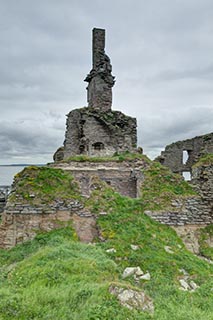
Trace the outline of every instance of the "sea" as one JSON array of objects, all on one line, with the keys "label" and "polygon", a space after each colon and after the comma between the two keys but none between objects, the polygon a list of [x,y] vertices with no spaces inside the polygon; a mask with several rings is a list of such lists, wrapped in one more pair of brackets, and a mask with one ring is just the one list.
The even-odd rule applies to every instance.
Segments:
[{"label": "sea", "polygon": [[4,165],[6,166],[1,165],[0,168],[0,186],[10,186],[12,184],[14,176],[15,175],[19,172],[23,170],[26,167],[24,166],[10,166]]}]

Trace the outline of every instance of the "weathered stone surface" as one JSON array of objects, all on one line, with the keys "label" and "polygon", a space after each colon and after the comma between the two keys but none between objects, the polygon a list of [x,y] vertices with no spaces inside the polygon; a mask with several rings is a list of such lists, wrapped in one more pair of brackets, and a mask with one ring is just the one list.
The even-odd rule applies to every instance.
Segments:
[{"label": "weathered stone surface", "polygon": [[146,295],[143,291],[137,291],[130,289],[126,289],[113,286],[111,286],[109,290],[111,294],[115,295],[118,299],[122,305],[130,309],[135,309],[141,311],[146,311],[152,314],[154,313],[154,305],[152,299]]},{"label": "weathered stone surface", "polygon": [[140,248],[138,247],[140,246],[131,244],[130,246],[133,251],[136,251]]},{"label": "weathered stone surface", "polygon": [[64,159],[64,147],[62,146],[63,147],[59,147],[53,156],[53,160],[56,161],[60,161]]},{"label": "weathered stone surface", "polygon": [[94,239],[98,237],[98,230],[97,230],[95,217],[88,213],[87,216],[80,215],[78,214],[74,214],[72,217],[73,222],[73,226],[75,229],[79,239],[82,242],[89,243],[93,241]]},{"label": "weathered stone surface", "polygon": [[204,201],[203,201],[201,197],[197,196],[198,197],[190,197],[182,198],[177,201],[177,207],[173,202],[173,206],[164,210],[154,211],[150,211],[148,210],[144,213],[161,223],[173,226],[196,225],[205,225],[213,223],[213,219],[212,208],[210,204]]},{"label": "weathered stone surface", "polygon": [[151,276],[149,272],[145,273],[144,275],[140,276],[140,280],[144,280],[149,281],[151,278]]},{"label": "weathered stone surface", "polygon": [[179,280],[181,287],[185,290],[189,290],[190,288],[189,284],[185,281],[187,280],[181,279]]},{"label": "weathered stone surface", "polygon": [[183,241],[187,249],[195,254],[199,254],[200,250],[199,241],[198,241],[200,234],[200,229],[204,228],[206,226],[204,225],[185,225],[183,226],[173,226],[178,235]]},{"label": "weathered stone surface", "polygon": [[1,215],[4,210],[5,204],[6,206],[6,202],[8,195],[8,194],[10,190],[10,186],[0,186],[0,217]]},{"label": "weathered stone surface", "polygon": [[[64,154],[64,159],[78,155],[86,155],[90,157],[98,157],[111,156],[116,153],[121,153],[127,151],[132,152],[136,152],[137,138],[136,125],[136,119],[125,115],[118,111],[113,111],[105,112],[88,108],[79,108],[71,111],[68,115],[66,126],[67,126],[65,135],[64,148],[63,152]],[[57,151],[55,155],[56,161],[59,157],[62,157],[62,151]]]},{"label": "weathered stone surface", "polygon": [[165,251],[170,254],[173,254],[174,252],[174,250],[173,252],[169,246],[164,246]]},{"label": "weathered stone surface", "polygon": [[79,183],[81,189],[81,193],[85,196],[89,196],[93,188],[91,184],[94,176],[107,183],[113,188],[124,196],[128,196],[134,198],[140,196],[140,190],[141,182],[143,179],[143,175],[142,170],[147,167],[147,163],[142,160],[136,160],[134,161],[129,161],[115,162],[111,161],[89,162],[91,161],[79,162],[71,161],[68,163],[59,163],[51,164],[52,167],[59,168],[70,172],[75,178]]},{"label": "weathered stone surface", "polygon": [[114,248],[109,248],[111,249],[107,249],[106,252],[109,253],[116,253],[116,249]]},{"label": "weathered stone surface", "polygon": [[[196,137],[192,139],[188,139],[183,141],[179,141],[166,146],[165,151],[162,151],[160,156],[156,159],[162,164],[170,168],[174,173],[191,172],[192,170],[192,166],[198,161],[200,157],[206,154],[213,153],[213,132],[205,135]],[[188,154],[188,158],[184,164],[183,153],[185,150]]]},{"label": "weathered stone surface", "polygon": [[33,206],[29,204],[25,204],[13,203],[10,207],[10,203],[7,204],[2,215],[2,222],[0,226],[0,248],[10,248],[18,244],[34,238],[38,231],[48,231],[59,228],[63,226],[69,226],[71,221],[79,240],[87,243],[93,241],[94,237],[98,237],[98,231],[96,227],[96,221],[94,216],[87,210],[82,207],[82,204],[77,201],[72,201],[66,205],[58,200],[58,203]]},{"label": "weathered stone surface", "polygon": [[87,96],[88,106],[95,109],[99,109],[105,111],[111,110],[112,100],[112,88],[115,82],[114,77],[111,73],[112,72],[112,68],[109,57],[105,53],[105,30],[101,29],[93,28],[93,68],[87,76],[85,81],[89,83],[87,89]]},{"label": "weathered stone surface", "polygon": [[124,279],[131,276],[135,274],[137,270],[137,267],[128,267],[123,271],[122,278]]}]

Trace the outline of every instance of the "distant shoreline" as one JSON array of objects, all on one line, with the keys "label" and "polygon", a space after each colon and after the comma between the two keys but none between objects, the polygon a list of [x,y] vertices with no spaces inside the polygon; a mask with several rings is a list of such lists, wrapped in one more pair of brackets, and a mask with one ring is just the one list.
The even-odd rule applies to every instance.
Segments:
[{"label": "distant shoreline", "polygon": [[45,164],[3,164],[1,165],[0,166],[1,167],[15,167],[19,166],[23,167],[24,165],[24,167],[29,166],[45,166]]}]

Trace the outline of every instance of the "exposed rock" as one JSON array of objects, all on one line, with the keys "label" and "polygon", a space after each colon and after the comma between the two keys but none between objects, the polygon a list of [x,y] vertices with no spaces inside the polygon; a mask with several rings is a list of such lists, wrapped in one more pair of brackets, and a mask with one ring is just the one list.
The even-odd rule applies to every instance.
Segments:
[{"label": "exposed rock", "polygon": [[164,246],[165,251],[168,253],[173,254],[174,252],[174,250],[173,252],[169,246]]},{"label": "exposed rock", "polygon": [[132,244],[130,245],[131,249],[135,251],[139,249],[139,246],[138,245],[134,245]]},{"label": "exposed rock", "polygon": [[138,268],[137,266],[135,273],[136,276],[142,276],[144,273],[139,266]]},{"label": "exposed rock", "polygon": [[205,227],[205,224],[204,226],[194,225],[189,225],[185,226],[177,226],[173,227],[177,233],[178,235],[183,241],[185,245],[188,250],[195,254],[199,254],[199,241],[200,229]]},{"label": "exposed rock", "polygon": [[118,299],[122,305],[130,309],[135,309],[140,311],[144,311],[148,312],[152,314],[154,313],[154,305],[152,299],[146,295],[143,291],[137,291],[130,289],[126,289],[113,286],[111,286],[109,290],[111,294],[115,295]]},{"label": "exposed rock", "polygon": [[64,159],[64,147],[62,146],[63,147],[59,147],[53,156],[53,159],[55,162],[60,161]]},{"label": "exposed rock", "polygon": [[107,249],[106,252],[109,253],[116,253],[116,249],[114,248],[109,248],[111,249]]},{"label": "exposed rock", "polygon": [[151,276],[149,272],[147,272],[147,273],[139,277],[142,281],[143,280],[149,281],[151,278]]},{"label": "exposed rock", "polygon": [[195,282],[191,280],[190,282],[188,278],[188,277],[188,276],[181,279],[179,279],[179,281],[181,285],[180,289],[186,291],[194,292],[195,290],[199,288],[199,287]]},{"label": "exposed rock", "polygon": [[195,290],[200,287],[193,281],[190,281],[189,284],[192,290]]},{"label": "exposed rock", "polygon": [[79,213],[77,214],[73,214],[72,217],[73,222],[73,226],[75,229],[80,241],[87,243],[91,242],[96,238],[98,237],[98,231],[96,225],[96,221],[94,217],[89,212],[89,215],[85,216],[79,214]]},{"label": "exposed rock", "polygon": [[137,267],[128,267],[123,271],[122,278],[124,279],[133,275],[134,275],[137,270]]}]

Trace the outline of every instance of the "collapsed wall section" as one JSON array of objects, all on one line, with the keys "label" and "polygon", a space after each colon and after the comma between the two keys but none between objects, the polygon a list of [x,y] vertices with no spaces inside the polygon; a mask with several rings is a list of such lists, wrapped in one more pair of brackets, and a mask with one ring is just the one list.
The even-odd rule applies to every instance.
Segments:
[{"label": "collapsed wall section", "polygon": [[192,139],[188,139],[183,141],[179,141],[166,146],[165,151],[162,151],[160,156],[156,159],[162,164],[168,167],[175,173],[192,172],[192,167],[200,158],[206,154],[210,154],[213,153],[213,132],[205,135],[196,137]]},{"label": "collapsed wall section", "polygon": [[69,113],[67,118],[64,148],[57,151],[54,157],[56,161],[79,155],[86,155],[90,157],[98,157],[111,156],[117,153],[121,153],[126,151],[135,152],[137,143],[136,119],[125,115],[118,111],[111,111],[105,112],[88,108],[74,109]]}]

